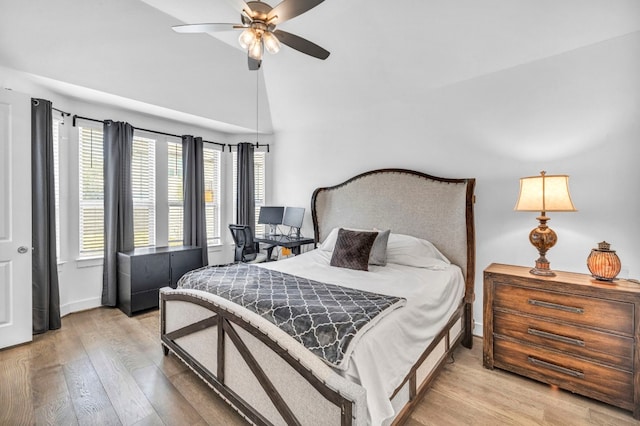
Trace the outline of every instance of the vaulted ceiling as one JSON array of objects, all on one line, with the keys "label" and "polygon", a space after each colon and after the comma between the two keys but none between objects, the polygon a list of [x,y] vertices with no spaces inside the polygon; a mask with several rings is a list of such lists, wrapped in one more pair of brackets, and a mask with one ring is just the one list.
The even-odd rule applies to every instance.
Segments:
[{"label": "vaulted ceiling", "polygon": [[315,42],[332,53],[325,62],[285,47],[276,55],[266,54],[261,73],[247,71],[246,56],[236,44],[237,34],[207,35],[174,34],[171,25],[199,22],[238,22],[239,17],[226,0],[55,0],[0,0],[0,66],[36,75],[40,82],[68,96],[117,100],[135,109],[193,122],[232,134],[255,130],[256,83],[260,90],[260,131],[270,132],[348,117],[383,103],[401,103],[407,98],[419,97],[428,91],[640,31],[640,3],[636,0],[411,0],[400,2],[382,2],[359,0],[329,0],[279,27]]}]

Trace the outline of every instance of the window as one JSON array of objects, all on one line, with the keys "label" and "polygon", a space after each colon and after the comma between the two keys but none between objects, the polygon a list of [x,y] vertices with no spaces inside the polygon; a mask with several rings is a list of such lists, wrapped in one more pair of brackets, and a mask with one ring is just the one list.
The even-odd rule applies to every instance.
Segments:
[{"label": "window", "polygon": [[205,215],[207,234],[207,241],[208,245],[220,244],[220,160],[221,154],[220,150],[210,147],[206,143],[203,149],[204,169],[204,186],[205,192],[204,196],[205,202]]},{"label": "window", "polygon": [[171,246],[178,246],[183,244],[183,176],[182,153],[182,142],[168,142],[168,215],[168,244]]},{"label": "window", "polygon": [[[183,174],[182,141],[178,138],[156,138],[154,134],[135,131],[132,148],[131,180],[134,215],[134,247],[146,247],[160,245],[178,246],[183,244]],[[79,255],[82,258],[102,256],[104,248],[104,216],[103,135],[102,128],[87,122],[83,127],[79,127]],[[220,217],[224,200],[220,199],[222,153],[219,147],[205,143],[203,148],[205,191],[205,216],[207,231],[208,245],[220,244]]]},{"label": "window", "polygon": [[101,129],[86,127],[79,127],[79,189],[80,243],[79,250],[81,256],[88,256],[101,255],[104,247],[104,218],[103,167],[103,133]]},{"label": "window", "polygon": [[266,152],[258,152],[254,154],[254,173],[255,187],[254,191],[255,203],[255,222],[256,220],[255,229],[256,233],[264,233],[264,225],[256,223],[258,222],[260,208],[266,204],[266,194],[265,171]]},{"label": "window", "polygon": [[[254,190],[255,204],[255,220],[254,229],[256,234],[260,234],[264,233],[264,225],[257,223],[259,216],[260,207],[266,205],[266,185],[265,178],[266,152],[254,152],[254,174],[255,186]],[[236,213],[237,199],[237,152],[233,151],[233,200],[234,204],[233,211],[233,221],[237,217]]]},{"label": "window", "polygon": [[134,228],[134,247],[144,247],[155,246],[155,140],[151,139],[134,136],[132,147],[131,172],[131,182],[133,202]]},{"label": "window", "polygon": [[[101,129],[89,127],[79,127],[79,149],[80,249],[80,256],[84,257],[102,255],[104,248],[104,202],[103,153],[103,133]],[[134,218],[134,243],[135,247],[155,246],[155,140],[134,136],[132,147],[132,157],[131,172]]]},{"label": "window", "polygon": [[56,251],[58,259],[61,257],[61,247],[60,242],[61,238],[60,219],[60,183],[59,162],[60,136],[59,127],[63,122],[62,117],[58,117],[54,116],[52,122],[53,149],[54,175],[55,208],[55,213],[56,247]]}]

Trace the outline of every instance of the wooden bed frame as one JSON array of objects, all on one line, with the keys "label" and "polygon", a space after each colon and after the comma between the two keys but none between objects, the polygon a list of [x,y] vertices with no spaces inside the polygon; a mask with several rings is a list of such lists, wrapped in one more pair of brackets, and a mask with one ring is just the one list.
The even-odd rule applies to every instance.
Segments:
[{"label": "wooden bed frame", "polygon": [[[250,422],[261,425],[281,424],[292,425],[364,425],[368,423],[364,388],[344,378],[281,330],[269,323],[265,325],[257,315],[224,299],[192,290],[173,289],[166,287],[160,292],[161,326],[161,339],[165,355],[172,351],[216,392]],[[443,366],[449,353],[461,342],[466,347],[472,347],[475,255],[475,243],[473,209],[475,179],[446,179],[404,169],[384,169],[364,173],[336,186],[316,189],[311,199],[315,238],[320,243],[335,226],[369,229],[376,227],[429,240],[455,264],[461,267],[465,280],[466,290],[464,298],[445,326],[432,341],[390,398],[397,413],[392,423],[402,425]]]}]

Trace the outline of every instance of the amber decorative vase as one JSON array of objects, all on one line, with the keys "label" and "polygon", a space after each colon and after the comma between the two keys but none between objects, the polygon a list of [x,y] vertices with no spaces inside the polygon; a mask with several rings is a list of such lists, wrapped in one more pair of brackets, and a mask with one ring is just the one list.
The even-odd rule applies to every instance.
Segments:
[{"label": "amber decorative vase", "polygon": [[587,259],[587,266],[593,277],[601,281],[613,281],[620,271],[621,269],[621,262],[614,250],[610,250],[610,244],[605,241],[598,243],[598,248],[592,249],[590,254]]}]

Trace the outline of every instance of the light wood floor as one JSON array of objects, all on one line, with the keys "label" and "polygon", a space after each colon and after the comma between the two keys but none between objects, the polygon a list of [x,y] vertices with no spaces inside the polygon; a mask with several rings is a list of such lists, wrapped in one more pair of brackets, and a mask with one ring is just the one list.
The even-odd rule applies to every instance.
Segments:
[{"label": "light wood floor", "polygon": [[[159,342],[158,311],[151,312],[129,318],[116,309],[100,308],[63,317],[63,328],[35,337],[33,343],[0,351],[0,425],[122,425],[243,425],[243,420],[214,394],[201,380],[172,355],[164,357]],[[433,425],[505,425],[524,424],[567,425],[640,425],[626,412],[504,372],[484,370],[482,366],[481,340],[477,338],[472,351],[460,347],[455,354],[455,362],[446,367],[408,422],[408,426]]]}]

